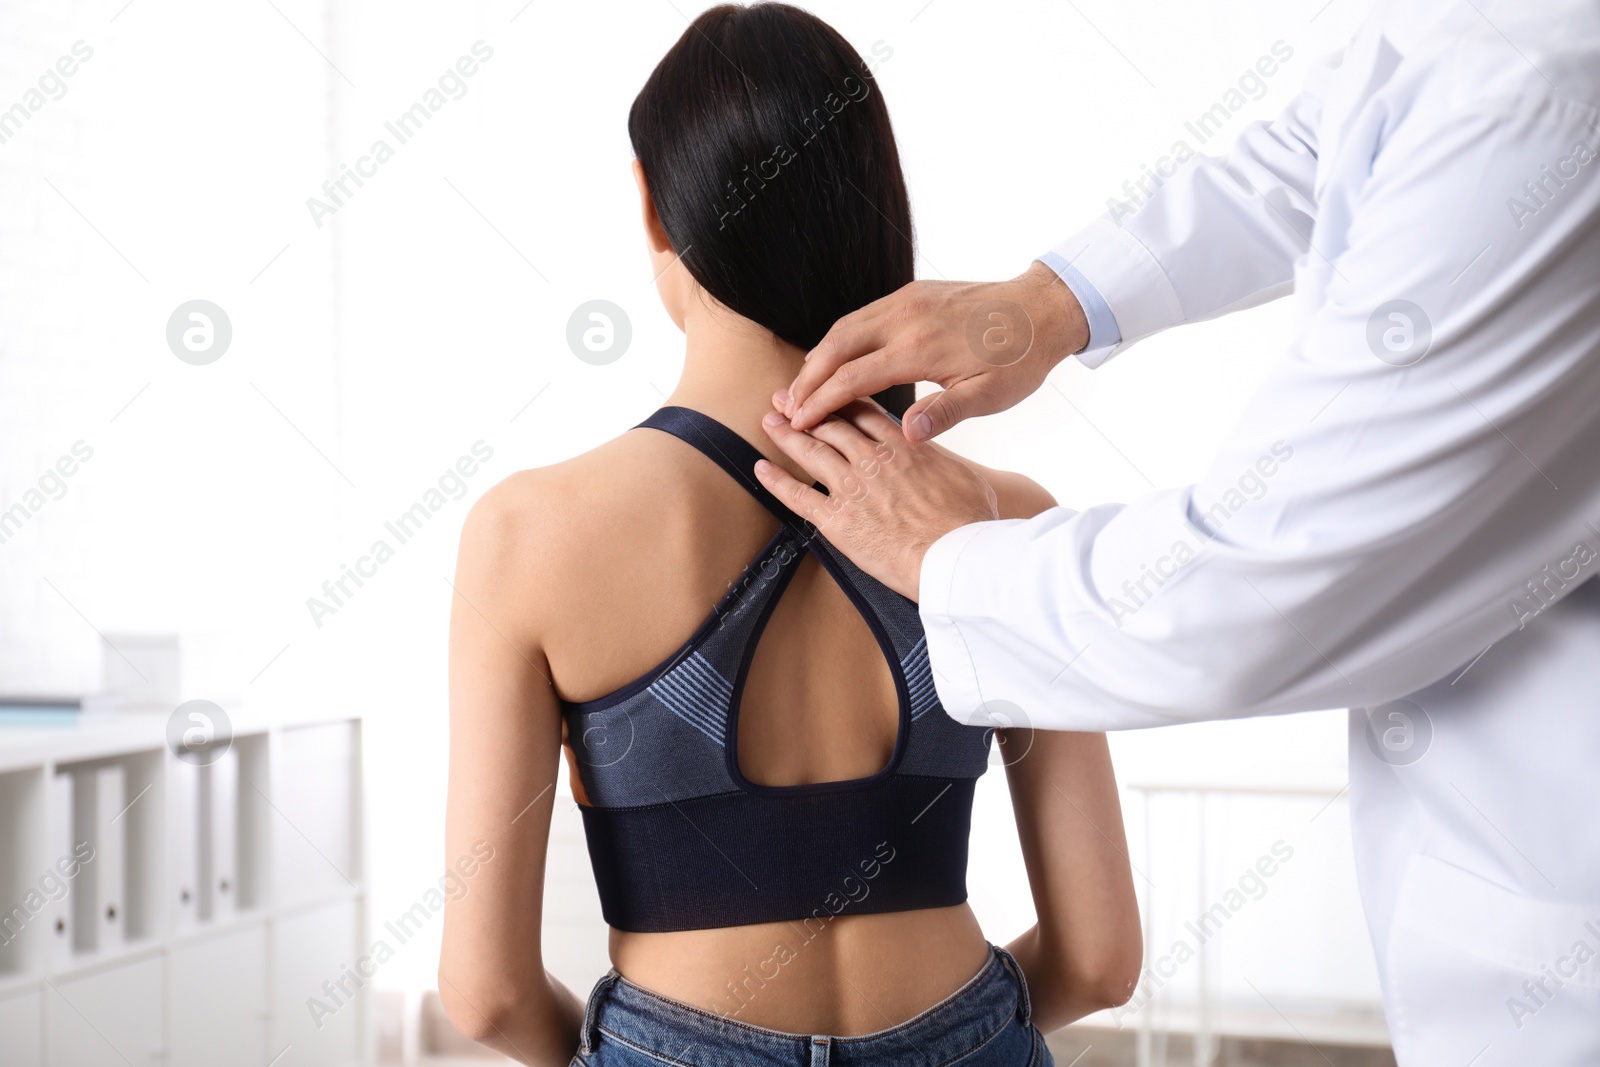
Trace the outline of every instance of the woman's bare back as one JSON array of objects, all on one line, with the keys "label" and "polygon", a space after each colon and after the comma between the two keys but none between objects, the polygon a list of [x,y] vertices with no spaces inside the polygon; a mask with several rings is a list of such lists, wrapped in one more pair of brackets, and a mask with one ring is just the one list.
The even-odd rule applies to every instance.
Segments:
[{"label": "woman's bare back", "polygon": [[[563,464],[518,476],[501,487],[520,499],[537,533],[538,572],[529,595],[557,694],[568,702],[594,700],[633,681],[673,654],[707,618],[777,529],[777,522],[745,489],[689,446],[663,433],[639,428]],[[968,905],[855,916],[845,911],[824,924],[795,921],[666,933],[611,932],[612,963],[630,980],[667,996],[753,1024],[793,1032],[868,1033],[904,1021],[963,985],[987,960],[986,941]],[[806,559],[786,588],[757,644],[737,715],[737,760],[744,778],[766,786],[868,777],[887,765],[896,743],[899,717],[894,678],[883,651],[856,606],[814,557]],[[983,471],[995,485],[1003,516],[1031,514],[1052,503],[1041,489],[1019,476]],[[745,435],[773,459],[780,457],[768,441]],[[570,774],[574,795],[583,800],[581,780]]]}]

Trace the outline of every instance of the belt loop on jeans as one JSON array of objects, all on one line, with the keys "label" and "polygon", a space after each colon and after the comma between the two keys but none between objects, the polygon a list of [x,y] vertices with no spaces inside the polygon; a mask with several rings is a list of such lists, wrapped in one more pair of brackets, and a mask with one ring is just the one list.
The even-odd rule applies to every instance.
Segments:
[{"label": "belt loop on jeans", "polygon": [[1015,974],[1019,990],[1017,1013],[1024,1026],[1031,1025],[1031,1003],[1026,978],[1020,966],[1013,955],[1006,949],[998,945],[992,945],[995,952]]},{"label": "belt loop on jeans", "polygon": [[613,966],[593,987],[587,1001],[585,1012],[580,1031],[580,1053],[586,1056],[592,1053],[592,1045],[591,1036],[597,1025],[597,1011],[600,999],[616,980],[620,978],[620,974]]},{"label": "belt loop on jeans", "polygon": [[827,1036],[812,1036],[811,1041],[811,1055],[809,1067],[828,1067],[830,1059],[831,1038]]}]

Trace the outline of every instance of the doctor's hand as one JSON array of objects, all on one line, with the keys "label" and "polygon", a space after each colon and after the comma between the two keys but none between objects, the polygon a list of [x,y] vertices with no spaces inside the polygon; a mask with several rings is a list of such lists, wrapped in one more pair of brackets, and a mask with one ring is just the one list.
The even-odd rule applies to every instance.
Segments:
[{"label": "doctor's hand", "polygon": [[909,442],[891,417],[872,401],[855,401],[808,432],[795,431],[777,410],[765,417],[763,425],[776,444],[829,492],[825,494],[799,481],[777,465],[763,459],[754,466],[757,477],[778,500],[819,529],[823,536],[861,569],[909,599],[917,600],[921,565],[928,548],[947,532],[970,523],[999,518],[995,491],[977,470],[934,444]]},{"label": "doctor's hand", "polygon": [[902,419],[907,439],[923,442],[965,419],[1006,410],[1035,391],[1055,364],[1086,346],[1089,336],[1085,314],[1071,291],[1047,265],[1036,261],[1027,272],[1010,281],[991,283],[915,281],[839,320],[807,357],[805,365],[777,406],[789,416],[794,429],[806,430],[851,401],[898,384],[932,380],[944,390],[918,400]]}]

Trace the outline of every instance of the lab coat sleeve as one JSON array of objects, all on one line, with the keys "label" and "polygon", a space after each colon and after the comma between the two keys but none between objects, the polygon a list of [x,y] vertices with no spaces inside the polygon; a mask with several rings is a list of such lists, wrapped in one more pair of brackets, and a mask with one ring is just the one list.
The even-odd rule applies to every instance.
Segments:
[{"label": "lab coat sleeve", "polygon": [[[1203,480],[1130,502],[962,527],[936,542],[925,556],[918,593],[938,693],[948,714],[965,723],[1029,721],[1052,729],[1097,730],[1385,702],[1465,668],[1486,647],[1538,622],[1540,612],[1600,567],[1600,175],[1596,113],[1573,101],[1529,92],[1501,109],[1422,101],[1375,146],[1368,177],[1352,190],[1348,247],[1334,257],[1301,256],[1296,298],[1304,302],[1298,332]],[[1222,255],[1246,277],[1141,322],[1191,316],[1281,284],[1295,241],[1262,213],[1244,243],[1223,242]],[[1529,213],[1512,205],[1546,165],[1572,178]],[[1168,185],[1162,195],[1188,200],[1216,189],[1213,177]],[[1200,223],[1188,241],[1205,246],[1221,239]],[[1283,195],[1299,203],[1299,181]]]},{"label": "lab coat sleeve", "polygon": [[1317,128],[1324,86],[1331,75],[1330,62],[1321,62],[1309,74],[1304,90],[1275,121],[1248,126],[1225,159],[1184,151],[1158,159],[1156,169],[1126,186],[1127,199],[1114,199],[1105,215],[1040,257],[1072,287],[1077,277],[1084,278],[1109,308],[1116,327],[1110,344],[1091,336],[1089,347],[1075,358],[1093,368],[1144,337],[1179,323],[1196,321],[1272,299],[1289,291],[1294,259],[1306,251],[1315,213],[1312,189],[1317,163]]}]

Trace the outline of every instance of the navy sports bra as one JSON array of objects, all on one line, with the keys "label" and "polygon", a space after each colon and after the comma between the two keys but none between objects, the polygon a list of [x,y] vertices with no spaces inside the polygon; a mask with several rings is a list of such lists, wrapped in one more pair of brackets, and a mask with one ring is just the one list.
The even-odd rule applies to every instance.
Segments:
[{"label": "navy sports bra", "polygon": [[[939,707],[917,606],[858,569],[761,486],[751,470],[760,452],[726,426],[687,408],[664,407],[639,425],[676,435],[717,463],[780,520],[779,530],[685,645],[643,677],[599,700],[562,704],[570,743],[587,801],[580,806],[604,919],[617,930],[645,932],[712,928],[782,920],[826,922],[835,915],[890,912],[955,905],[965,901],[969,827],[975,780],[987,770],[991,729],[958,724]],[[784,786],[753,784],[741,775],[736,754],[740,699],[759,636],[807,551],[814,553],[868,622],[891,667],[899,704],[898,738],[886,767],[865,778]]]}]

